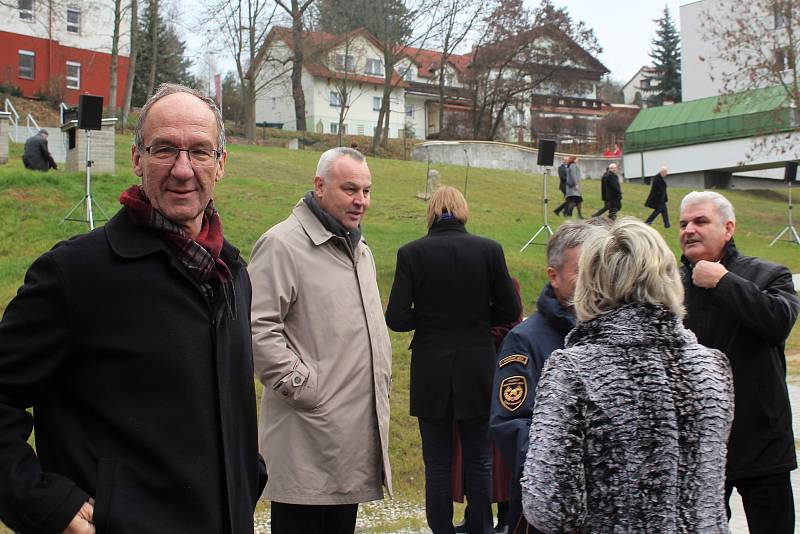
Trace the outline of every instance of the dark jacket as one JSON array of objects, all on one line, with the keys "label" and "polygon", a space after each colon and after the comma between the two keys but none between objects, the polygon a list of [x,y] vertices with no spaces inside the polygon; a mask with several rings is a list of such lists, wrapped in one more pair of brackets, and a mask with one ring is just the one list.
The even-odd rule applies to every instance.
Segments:
[{"label": "dark jacket", "polygon": [[565,337],[574,326],[576,321],[574,313],[562,307],[555,295],[549,282],[543,289],[537,301],[537,312],[515,327],[506,336],[497,356],[490,415],[490,424],[492,436],[511,473],[510,493],[509,524],[512,531],[521,515],[521,493],[519,481],[522,475],[522,468],[529,446],[529,431],[534,405],[535,393],[541,372],[547,359],[553,351],[564,347]]},{"label": "dark jacket", "polygon": [[621,205],[622,194],[618,174],[608,171],[601,177],[601,197],[604,202],[609,204],[609,207],[613,207],[619,209]]},{"label": "dark jacket", "polygon": [[[6,309],[0,328],[0,518],[14,530],[25,533],[60,533],[89,496],[95,499],[94,519],[99,533],[253,533],[253,510],[260,493],[255,404],[250,327],[250,282],[238,251],[226,242],[221,255],[235,277],[224,292],[217,286],[214,305],[209,304],[192,278],[156,232],[133,224],[124,207],[103,228],[59,244],[36,260],[27,273],[24,284]],[[36,454],[25,442],[35,428]],[[25,410],[33,406],[35,418]]]},{"label": "dark jacket", "polygon": [[41,134],[36,134],[26,140],[22,157],[24,166],[29,169],[47,171],[51,168],[57,168],[57,165],[49,151],[48,146],[48,142]]},{"label": "dark jacket", "polygon": [[562,193],[562,194],[566,195],[567,182],[568,170],[568,166],[566,163],[562,163],[557,169],[559,178],[559,189]]},{"label": "dark jacket", "polygon": [[787,268],[758,258],[740,255],[731,239],[721,262],[729,270],[714,289],[697,288],[691,281],[691,267],[684,257],[682,274],[685,288],[687,314],[684,324],[695,333],[700,343],[723,351],[730,361],[733,372],[735,391],[735,417],[729,446],[727,470],[729,479],[734,480],[786,472],[797,467],[791,412],[786,382],[785,341],[791,331],[800,310],[800,302],[794,288],[791,274]]},{"label": "dark jacket", "polygon": [[395,276],[386,313],[386,324],[394,331],[415,331],[411,345],[411,415],[419,417],[444,417],[450,400],[456,419],[488,417],[495,355],[491,327],[515,321],[521,311],[507,268],[502,248],[497,242],[469,234],[462,223],[454,219],[434,223],[427,236],[407,244],[398,250]]},{"label": "dark jacket", "polygon": [[645,203],[645,206],[655,210],[667,202],[668,202],[667,187],[665,180],[659,173],[652,178],[650,191]]}]

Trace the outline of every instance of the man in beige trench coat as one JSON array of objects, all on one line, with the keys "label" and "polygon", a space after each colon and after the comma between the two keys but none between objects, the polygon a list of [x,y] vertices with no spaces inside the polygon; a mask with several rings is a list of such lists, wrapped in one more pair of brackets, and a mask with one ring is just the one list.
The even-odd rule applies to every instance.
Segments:
[{"label": "man in beige trench coat", "polygon": [[376,280],[376,270],[372,253],[362,238],[360,222],[370,203],[371,175],[363,154],[350,148],[335,148],[324,153],[319,160],[313,188],[297,203],[289,217],[266,232],[254,245],[249,272],[253,283],[252,322],[255,371],[264,386],[259,423],[259,448],[267,462],[268,482],[265,496],[271,500],[272,534],[334,534],[354,532],[358,503],[381,499],[384,485],[391,495],[391,479],[388,455],[389,395],[391,383],[391,348]]}]

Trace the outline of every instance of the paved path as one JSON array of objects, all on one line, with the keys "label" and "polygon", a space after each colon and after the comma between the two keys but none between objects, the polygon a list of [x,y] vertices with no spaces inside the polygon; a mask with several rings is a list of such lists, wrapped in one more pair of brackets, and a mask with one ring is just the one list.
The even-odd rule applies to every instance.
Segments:
[{"label": "paved path", "polygon": [[[748,530],[746,520],[738,494],[734,492],[731,501],[732,515],[730,523],[731,530],[731,534],[748,534]],[[793,419],[793,429],[795,437],[800,437],[800,380],[788,383]],[[795,502],[795,510],[800,511],[800,471],[796,470],[791,473],[793,490]],[[795,286],[800,287],[799,275],[795,275]]]}]

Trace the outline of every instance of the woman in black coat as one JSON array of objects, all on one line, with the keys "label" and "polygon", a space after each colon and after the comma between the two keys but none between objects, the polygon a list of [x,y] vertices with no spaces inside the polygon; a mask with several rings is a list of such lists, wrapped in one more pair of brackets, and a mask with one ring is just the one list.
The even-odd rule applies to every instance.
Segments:
[{"label": "woman in black coat", "polygon": [[423,449],[426,479],[426,513],[428,524],[434,534],[453,532],[451,473],[453,420],[457,422],[462,444],[468,503],[468,532],[486,534],[492,530],[491,497],[490,493],[491,457],[488,420],[495,356],[491,327],[512,322],[520,314],[520,305],[507,269],[502,248],[497,242],[469,234],[465,227],[469,209],[462,194],[452,187],[444,187],[432,195],[428,205],[428,234],[400,248],[386,316],[387,325],[394,331],[415,331],[411,345],[411,415],[418,417]]}]

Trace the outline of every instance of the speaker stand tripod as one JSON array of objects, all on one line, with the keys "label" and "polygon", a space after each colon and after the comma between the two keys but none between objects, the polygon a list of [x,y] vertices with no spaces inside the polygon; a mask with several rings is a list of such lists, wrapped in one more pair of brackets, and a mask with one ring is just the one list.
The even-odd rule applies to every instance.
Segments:
[{"label": "speaker stand tripod", "polygon": [[784,228],[778,234],[769,245],[771,247],[787,233],[789,233],[788,240],[789,241],[794,243],[800,245],[800,237],[793,223],[792,211],[793,207],[792,202],[792,181],[788,181],[788,225]]},{"label": "speaker stand tripod", "polygon": [[545,231],[548,233],[548,237],[553,235],[553,231],[550,226],[548,220],[548,198],[547,181],[550,171],[550,167],[546,167],[543,176],[543,217],[544,221],[542,226],[537,231],[519,251],[522,252],[537,239],[540,234]]},{"label": "speaker stand tripod", "polygon": [[[90,231],[95,228],[93,210],[93,206],[99,210],[103,217],[101,220],[107,220],[108,218],[105,212],[93,199],[91,186],[92,180],[92,168],[93,162],[91,159],[91,148],[92,130],[85,130],[86,138],[86,176],[85,195],[64,217],[59,224],[63,224],[66,221],[84,222],[88,223]],[[70,218],[77,209],[84,205],[83,218]]]}]

